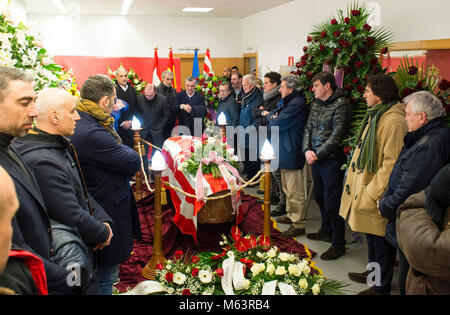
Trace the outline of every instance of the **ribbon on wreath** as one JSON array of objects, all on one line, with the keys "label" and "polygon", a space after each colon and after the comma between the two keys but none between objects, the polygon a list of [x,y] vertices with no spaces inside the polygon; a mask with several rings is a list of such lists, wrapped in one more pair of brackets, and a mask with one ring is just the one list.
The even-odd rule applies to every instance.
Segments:
[{"label": "ribbon on wreath", "polygon": [[196,189],[196,196],[199,201],[204,201],[205,196],[204,195],[203,178],[202,165],[208,165],[211,163],[217,164],[223,178],[228,182],[230,189],[231,195],[231,199],[233,210],[233,214],[235,214],[238,207],[238,203],[237,188],[230,173],[234,175],[237,181],[240,182],[239,178],[239,173],[235,168],[225,161],[223,157],[218,155],[216,151],[210,151],[208,157],[204,158],[200,161],[199,167],[196,174],[196,180],[197,184]]}]

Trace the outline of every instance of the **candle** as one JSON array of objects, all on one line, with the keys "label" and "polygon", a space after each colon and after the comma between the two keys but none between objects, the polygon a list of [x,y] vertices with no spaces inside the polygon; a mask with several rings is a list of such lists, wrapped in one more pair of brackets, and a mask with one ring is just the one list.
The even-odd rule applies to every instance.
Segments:
[{"label": "candle", "polygon": [[273,159],[274,155],[274,151],[272,146],[268,140],[266,139],[261,150],[261,158],[265,160],[268,160]]},{"label": "candle", "polygon": [[152,170],[159,171],[161,171],[165,169],[166,167],[166,163],[164,158],[160,151],[156,151],[151,160],[151,166]]},{"label": "candle", "polygon": [[141,124],[139,120],[134,116],[133,115],[132,124],[132,129],[135,130],[139,129],[141,128]]}]

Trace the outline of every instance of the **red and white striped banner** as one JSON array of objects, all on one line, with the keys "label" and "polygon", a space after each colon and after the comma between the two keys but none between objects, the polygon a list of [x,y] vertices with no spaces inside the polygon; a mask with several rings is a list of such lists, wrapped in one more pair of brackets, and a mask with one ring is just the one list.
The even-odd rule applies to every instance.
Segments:
[{"label": "red and white striped banner", "polygon": [[[164,143],[162,152],[168,165],[168,169],[163,172],[162,176],[163,180],[180,189],[189,194],[196,195],[196,191],[197,183],[196,176],[190,175],[187,171],[183,172],[178,169],[179,164],[186,160],[186,155],[190,155],[192,146],[201,143],[201,138],[186,136],[168,138]],[[182,233],[192,235],[197,243],[197,215],[204,205],[205,201],[200,201],[196,198],[190,197],[167,186],[170,191],[172,201],[176,211],[174,218],[174,222],[178,227]],[[224,178],[215,179],[211,174],[203,174],[203,188],[205,197],[219,192],[230,189],[230,186]],[[238,212],[236,218],[238,225],[242,218],[242,212],[239,208],[240,204],[240,196],[239,199]],[[237,185],[235,177],[233,185]]]},{"label": "red and white striped banner", "polygon": [[208,75],[210,74],[214,74],[213,70],[212,72],[212,67],[210,53],[209,49],[207,49],[205,55],[203,70],[204,74]]}]

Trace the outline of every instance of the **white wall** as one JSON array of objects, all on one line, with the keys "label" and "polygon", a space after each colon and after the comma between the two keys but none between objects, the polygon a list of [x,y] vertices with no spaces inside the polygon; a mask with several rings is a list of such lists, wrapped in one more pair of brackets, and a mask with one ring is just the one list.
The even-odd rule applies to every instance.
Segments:
[{"label": "white wall", "polygon": [[[242,26],[242,47],[253,45],[258,45],[258,60],[260,73],[265,73],[270,69],[278,72],[280,65],[288,64],[288,56],[294,56],[296,60],[303,54],[302,49],[307,43],[306,38],[312,27],[319,24],[337,13],[338,9],[343,9],[345,13],[347,6],[352,0],[328,0],[314,1],[296,0],[291,2],[256,14],[243,19]],[[450,0],[379,0],[375,1],[369,0],[363,2],[378,2],[381,7],[381,25],[393,32],[395,42],[404,41],[450,38],[450,20],[448,16],[450,9]]]},{"label": "white wall", "polygon": [[196,47],[200,49],[199,53],[203,53],[210,47],[211,57],[241,57],[241,19],[194,18],[174,17],[139,16],[125,16],[85,15],[72,17],[59,15],[28,14],[28,21],[34,23],[44,38],[44,45],[51,55],[103,56],[108,57],[153,57],[154,47],[158,46],[159,50],[158,55],[162,57],[166,57],[171,44],[175,54],[180,47]]}]

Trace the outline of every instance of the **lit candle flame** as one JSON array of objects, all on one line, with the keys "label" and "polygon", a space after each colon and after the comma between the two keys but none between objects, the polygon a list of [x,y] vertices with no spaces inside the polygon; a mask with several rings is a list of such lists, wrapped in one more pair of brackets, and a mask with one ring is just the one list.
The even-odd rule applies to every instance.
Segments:
[{"label": "lit candle flame", "polygon": [[218,117],[218,124],[221,125],[225,125],[227,124],[226,117],[222,111]]},{"label": "lit candle flame", "polygon": [[132,129],[135,130],[139,129],[141,128],[141,124],[139,120],[134,116],[133,115],[132,124]]},{"label": "lit candle flame", "polygon": [[261,158],[266,160],[273,159],[274,155],[274,151],[272,146],[268,140],[266,139],[261,150]]},{"label": "lit candle flame", "polygon": [[160,171],[165,169],[166,165],[165,159],[164,158],[160,151],[156,151],[151,160],[151,167],[153,170]]}]

